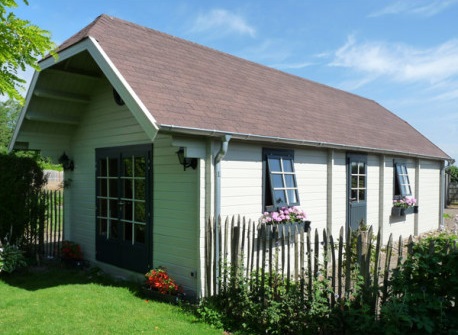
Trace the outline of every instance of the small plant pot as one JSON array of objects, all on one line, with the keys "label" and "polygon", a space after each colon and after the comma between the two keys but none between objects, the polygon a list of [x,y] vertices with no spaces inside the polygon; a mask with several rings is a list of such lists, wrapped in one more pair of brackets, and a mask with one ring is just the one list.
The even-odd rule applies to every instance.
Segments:
[{"label": "small plant pot", "polygon": [[150,289],[146,287],[142,287],[142,294],[145,298],[156,301],[164,302],[172,304],[178,304],[182,299],[183,298],[181,294],[171,295],[173,294],[165,294],[158,292],[160,291]]}]

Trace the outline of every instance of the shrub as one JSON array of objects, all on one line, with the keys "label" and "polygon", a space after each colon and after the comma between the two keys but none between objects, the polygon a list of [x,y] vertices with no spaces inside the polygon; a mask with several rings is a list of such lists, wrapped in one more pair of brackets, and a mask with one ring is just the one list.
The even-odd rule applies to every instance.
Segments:
[{"label": "shrub", "polygon": [[390,295],[386,303],[381,308],[381,319],[389,334],[446,334],[452,331],[458,332],[458,310],[456,304],[458,293],[458,250],[451,248],[457,242],[457,235],[441,235],[440,236],[426,238],[413,245],[412,252],[401,266],[396,269],[390,283]]},{"label": "shrub", "polygon": [[44,222],[45,211],[46,205],[41,191],[43,186],[46,182],[43,172],[34,159],[29,157],[18,157],[13,154],[0,154],[0,236],[5,236],[11,232],[9,236],[11,241],[21,241],[20,248],[27,247],[28,244],[37,239],[40,233],[40,222]]},{"label": "shrub", "polygon": [[10,273],[17,269],[17,268],[22,267],[27,265],[25,260],[24,253],[19,249],[17,245],[13,244],[10,244],[7,238],[5,238],[5,242],[2,244],[0,241],[0,272],[6,272]]}]

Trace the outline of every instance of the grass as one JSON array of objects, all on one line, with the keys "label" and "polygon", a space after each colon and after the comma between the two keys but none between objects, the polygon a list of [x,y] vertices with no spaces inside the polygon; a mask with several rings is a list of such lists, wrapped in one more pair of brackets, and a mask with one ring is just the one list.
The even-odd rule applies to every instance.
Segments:
[{"label": "grass", "polygon": [[11,274],[0,274],[0,334],[187,334],[223,334],[222,330],[213,329],[209,326],[199,322],[191,313],[187,312],[181,307],[159,302],[145,300],[137,295],[137,285],[112,281],[106,277],[98,275],[96,271],[84,271],[59,267],[51,267],[40,271],[29,270]]}]

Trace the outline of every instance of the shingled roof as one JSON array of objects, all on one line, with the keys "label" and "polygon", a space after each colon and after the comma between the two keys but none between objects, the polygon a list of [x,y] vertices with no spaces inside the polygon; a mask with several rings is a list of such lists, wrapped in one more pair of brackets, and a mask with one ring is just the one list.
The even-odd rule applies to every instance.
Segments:
[{"label": "shingled roof", "polygon": [[443,159],[451,158],[406,122],[374,101],[343,91],[273,69],[135,24],[102,14],[94,22],[66,41],[58,48],[59,52],[89,37],[94,38],[156,121],[160,129],[190,129],[203,132],[227,133],[239,138],[278,139],[298,143],[369,150]]}]

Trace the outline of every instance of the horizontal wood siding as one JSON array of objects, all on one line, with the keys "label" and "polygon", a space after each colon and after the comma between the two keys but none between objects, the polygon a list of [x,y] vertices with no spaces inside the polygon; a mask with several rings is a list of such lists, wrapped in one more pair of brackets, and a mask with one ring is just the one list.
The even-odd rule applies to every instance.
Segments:
[{"label": "horizontal wood siding", "polygon": [[429,231],[438,229],[441,218],[439,217],[440,203],[440,185],[441,181],[440,172],[440,163],[435,161],[421,160],[420,163],[420,183],[418,204],[419,206],[419,234]]},{"label": "horizontal wood siding", "polygon": [[223,217],[240,214],[257,221],[262,212],[262,147],[254,145],[249,145],[236,142],[230,142],[227,153],[221,164],[221,193],[222,197],[221,204],[221,212]]},{"label": "horizontal wood siding", "polygon": [[300,207],[307,213],[308,217],[312,222],[312,227],[321,230],[326,229],[327,215],[327,151],[323,150],[312,150],[295,150],[295,167],[301,205]]},{"label": "horizontal wood siding", "polygon": [[187,290],[198,292],[198,282],[196,276],[191,276],[191,273],[198,274],[200,265],[199,256],[199,231],[200,213],[199,209],[200,189],[200,163],[197,169],[188,168],[183,172],[183,166],[179,164],[176,152],[178,148],[173,146],[171,136],[158,135],[154,144],[153,163],[154,161],[153,188],[153,267],[165,266],[174,279]]},{"label": "horizontal wood siding", "polygon": [[332,194],[328,195],[328,196],[332,197],[332,229],[331,234],[338,236],[340,227],[345,226],[346,222],[347,198],[347,184],[346,161],[346,152],[339,151],[335,151],[334,154],[333,181]]}]

